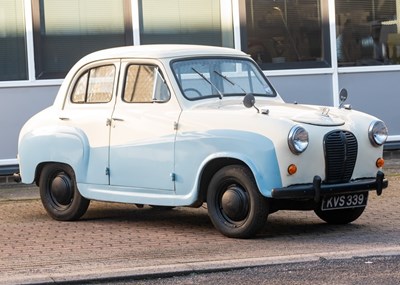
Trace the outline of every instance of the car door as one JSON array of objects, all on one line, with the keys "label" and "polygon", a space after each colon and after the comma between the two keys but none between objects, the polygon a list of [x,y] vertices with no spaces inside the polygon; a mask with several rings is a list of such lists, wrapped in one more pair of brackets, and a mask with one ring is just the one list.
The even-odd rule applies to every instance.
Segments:
[{"label": "car door", "polygon": [[81,170],[78,176],[82,178],[79,182],[93,184],[109,184],[108,169],[109,165],[109,151],[110,119],[114,108],[120,64],[120,60],[114,60],[112,61],[103,61],[87,65],[78,72],[73,79],[65,100],[63,109],[60,114],[61,125],[71,128],[73,132],[79,135],[82,140],[82,150],[75,151],[82,151],[86,167]]},{"label": "car door", "polygon": [[156,62],[142,62],[124,61],[120,64],[124,74],[120,80],[120,89],[119,94],[112,117],[112,124],[110,140],[110,184],[114,186],[121,186],[130,187],[130,191],[150,191],[155,190],[174,191],[174,147],[176,132],[176,124],[181,110],[179,105],[167,86],[161,69]]}]

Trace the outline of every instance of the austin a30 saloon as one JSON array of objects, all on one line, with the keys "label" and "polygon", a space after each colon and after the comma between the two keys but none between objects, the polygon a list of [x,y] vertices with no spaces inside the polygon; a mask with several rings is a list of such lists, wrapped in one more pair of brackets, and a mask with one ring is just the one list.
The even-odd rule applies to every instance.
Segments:
[{"label": "austin a30 saloon", "polygon": [[77,220],[87,211],[90,200],[110,201],[171,208],[179,206],[199,207],[206,204],[211,222],[223,235],[236,238],[247,238],[256,235],[264,226],[268,215],[280,210],[311,210],[326,223],[345,224],[355,221],[364,211],[370,193],[380,194],[389,184],[382,171],[384,161],[382,155],[388,132],[384,122],[372,116],[354,110],[345,102],[347,94],[342,91],[340,106],[328,107],[285,103],[253,60],[247,55],[237,50],[215,47],[180,45],[147,45],[135,47],[122,47],[95,52],[81,59],[69,72],[60,88],[53,105],[31,118],[21,130],[19,142],[20,179],[25,183],[36,183],[40,189],[41,200],[48,214],[55,220]]}]

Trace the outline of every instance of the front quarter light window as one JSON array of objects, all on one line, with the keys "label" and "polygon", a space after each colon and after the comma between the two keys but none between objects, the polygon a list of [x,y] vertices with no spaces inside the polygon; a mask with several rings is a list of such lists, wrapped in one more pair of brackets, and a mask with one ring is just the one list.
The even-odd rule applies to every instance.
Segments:
[{"label": "front quarter light window", "polygon": [[386,141],[388,136],[388,130],[384,122],[380,121],[373,121],[370,125],[369,127],[368,134],[371,144],[375,146],[379,146],[383,145]]},{"label": "front quarter light window", "polygon": [[305,151],[308,146],[309,142],[308,132],[302,127],[300,126],[294,126],[290,131],[288,137],[288,144],[291,151],[295,154],[299,154]]}]

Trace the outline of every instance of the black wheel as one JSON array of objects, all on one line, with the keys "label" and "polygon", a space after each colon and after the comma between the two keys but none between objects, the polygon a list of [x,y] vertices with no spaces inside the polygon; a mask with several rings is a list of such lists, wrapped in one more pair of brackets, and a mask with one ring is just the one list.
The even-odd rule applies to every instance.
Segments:
[{"label": "black wheel", "polygon": [[[365,210],[365,206],[361,207],[342,209],[323,211],[321,209],[321,205],[314,211],[319,218],[326,222],[330,224],[347,224],[352,222],[359,218]],[[368,193],[366,193],[366,199],[368,199]]]},{"label": "black wheel", "polygon": [[253,175],[249,169],[240,165],[231,165],[220,169],[212,178],[209,185],[207,195],[207,205],[210,218],[215,227],[223,234],[228,237],[237,238],[249,238],[255,235],[264,225],[266,221],[268,213],[268,204],[266,198],[261,195],[255,182]]},{"label": "black wheel", "polygon": [[86,211],[91,201],[81,196],[77,188],[74,173],[69,166],[62,164],[48,164],[43,169],[40,176],[39,184],[41,200],[44,207],[51,217],[57,220],[65,221],[78,220]]}]

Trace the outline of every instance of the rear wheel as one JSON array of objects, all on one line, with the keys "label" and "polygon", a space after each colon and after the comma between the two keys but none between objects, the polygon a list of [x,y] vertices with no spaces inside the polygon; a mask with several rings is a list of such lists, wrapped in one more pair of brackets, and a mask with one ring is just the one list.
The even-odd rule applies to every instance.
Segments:
[{"label": "rear wheel", "polygon": [[44,207],[50,216],[55,219],[65,221],[77,220],[86,212],[90,202],[91,201],[81,196],[77,188],[74,172],[69,166],[57,163],[55,164],[49,164],[44,167],[41,173],[39,183],[41,200]]},{"label": "rear wheel", "polygon": [[266,221],[268,213],[268,204],[266,198],[261,195],[251,172],[247,167],[240,165],[231,165],[220,169],[212,178],[208,188],[207,197],[207,205],[210,218],[215,227],[223,234],[228,237],[237,238],[248,238],[254,236],[264,225]]}]

